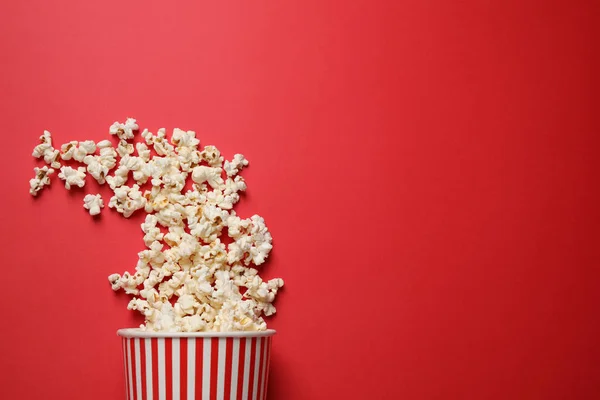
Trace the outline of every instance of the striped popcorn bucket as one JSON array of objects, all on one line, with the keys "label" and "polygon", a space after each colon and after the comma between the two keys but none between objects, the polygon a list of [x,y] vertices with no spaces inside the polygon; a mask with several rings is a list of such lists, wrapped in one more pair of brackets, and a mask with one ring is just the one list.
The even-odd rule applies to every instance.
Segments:
[{"label": "striped popcorn bucket", "polygon": [[122,338],[125,371],[126,393],[126,400],[266,400],[270,358],[271,341],[275,330],[253,332],[204,332],[196,333],[148,332],[137,329],[122,329],[117,332]]}]

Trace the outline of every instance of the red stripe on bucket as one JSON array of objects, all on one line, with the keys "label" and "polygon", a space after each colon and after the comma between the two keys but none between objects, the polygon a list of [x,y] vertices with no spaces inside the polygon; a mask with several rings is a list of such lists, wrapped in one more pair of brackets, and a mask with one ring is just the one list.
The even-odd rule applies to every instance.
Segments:
[{"label": "red stripe on bucket", "polygon": [[211,338],[209,340],[211,347],[211,354],[210,377],[210,400],[216,400],[217,396],[218,367],[219,350],[218,348],[219,338]]},{"label": "red stripe on bucket", "polygon": [[187,376],[188,372],[187,368],[188,358],[187,356],[188,352],[188,341],[186,338],[182,338],[178,341],[180,341],[180,399],[183,400],[187,399]]},{"label": "red stripe on bucket", "polygon": [[153,399],[158,399],[159,393],[159,389],[158,366],[159,365],[158,358],[158,339],[152,337],[151,341],[152,359],[152,387]]},{"label": "red stripe on bucket", "polygon": [[224,399],[230,399],[231,395],[231,388],[232,370],[233,360],[232,355],[233,357],[233,338],[226,338],[226,353],[225,368],[224,391]]}]

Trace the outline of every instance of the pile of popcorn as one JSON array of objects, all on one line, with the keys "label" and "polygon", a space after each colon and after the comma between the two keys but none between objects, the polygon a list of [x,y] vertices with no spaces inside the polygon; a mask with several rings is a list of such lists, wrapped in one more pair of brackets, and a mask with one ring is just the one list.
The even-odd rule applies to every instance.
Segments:
[{"label": "pile of popcorn", "polygon": [[[146,317],[142,329],[154,331],[237,331],[266,330],[266,323],[261,315],[270,316],[276,312],[273,302],[278,291],[284,284],[280,278],[263,281],[254,267],[263,264],[272,248],[272,239],[263,218],[257,215],[242,220],[232,208],[240,199],[239,192],[246,190],[246,183],[239,173],[249,163],[242,154],[236,154],[231,161],[225,161],[216,147],[207,145],[201,150],[195,132],[175,129],[169,142],[164,128],[154,134],[145,129],[141,134],[142,140],[134,144],[134,134],[139,130],[135,119],[130,118],[124,123],[115,122],[108,131],[119,141],[115,147],[110,140],[71,142],[62,145],[59,150],[53,147],[51,133],[45,130],[33,152],[34,157],[43,159],[47,165],[35,169],[35,177],[30,180],[30,192],[34,197],[48,184],[55,169],[60,169],[58,176],[67,188],[84,186],[86,175],[90,175],[100,184],[107,184],[114,193],[107,205],[127,218],[140,209],[146,212],[145,222],[141,224],[146,249],[138,253],[139,257],[134,273],[113,274],[108,277],[114,291],[121,289],[133,296],[127,309],[139,311]],[[86,194],[82,205],[92,215],[100,214],[105,204],[100,194]],[[193,180],[192,189],[182,193],[188,177]],[[233,240],[226,246],[220,239],[225,232]],[[76,168],[66,165],[65,161],[82,164]]]}]

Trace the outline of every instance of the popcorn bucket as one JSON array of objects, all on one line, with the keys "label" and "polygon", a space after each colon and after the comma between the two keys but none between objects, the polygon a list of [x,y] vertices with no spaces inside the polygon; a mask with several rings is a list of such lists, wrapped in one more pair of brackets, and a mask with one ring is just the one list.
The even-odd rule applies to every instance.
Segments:
[{"label": "popcorn bucket", "polygon": [[149,332],[136,329],[119,329],[117,334],[122,337],[125,370],[126,400],[262,400],[266,399],[270,359],[271,340],[276,331],[272,330],[249,332]]}]

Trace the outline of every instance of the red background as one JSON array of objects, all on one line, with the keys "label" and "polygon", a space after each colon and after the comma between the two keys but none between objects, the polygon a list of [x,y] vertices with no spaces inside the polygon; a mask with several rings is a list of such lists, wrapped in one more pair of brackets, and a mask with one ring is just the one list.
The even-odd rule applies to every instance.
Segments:
[{"label": "red background", "polygon": [[139,324],[140,320],[125,309],[128,298],[111,292],[106,275],[132,269],[143,246],[139,215],[129,222],[107,208],[95,223],[82,207],[83,193],[96,190],[93,185],[69,194],[57,181],[35,201],[28,193],[28,180],[33,177],[31,151],[43,129],[51,130],[57,142],[106,138],[109,124],[132,116],[149,129],[180,127],[197,131],[203,144],[214,144],[228,157],[239,151],[249,158],[247,195],[237,207],[241,215],[262,214],[274,236],[274,251],[262,274],[286,278],[286,289],[277,301],[279,313],[269,324],[279,332],[274,343],[270,399],[591,399],[600,397],[599,245],[598,134],[598,2],[588,1],[371,1],[311,0],[295,1],[32,1],[4,1],[0,7],[2,154],[2,289],[0,397],[4,399],[124,399],[122,363],[116,329]]}]

